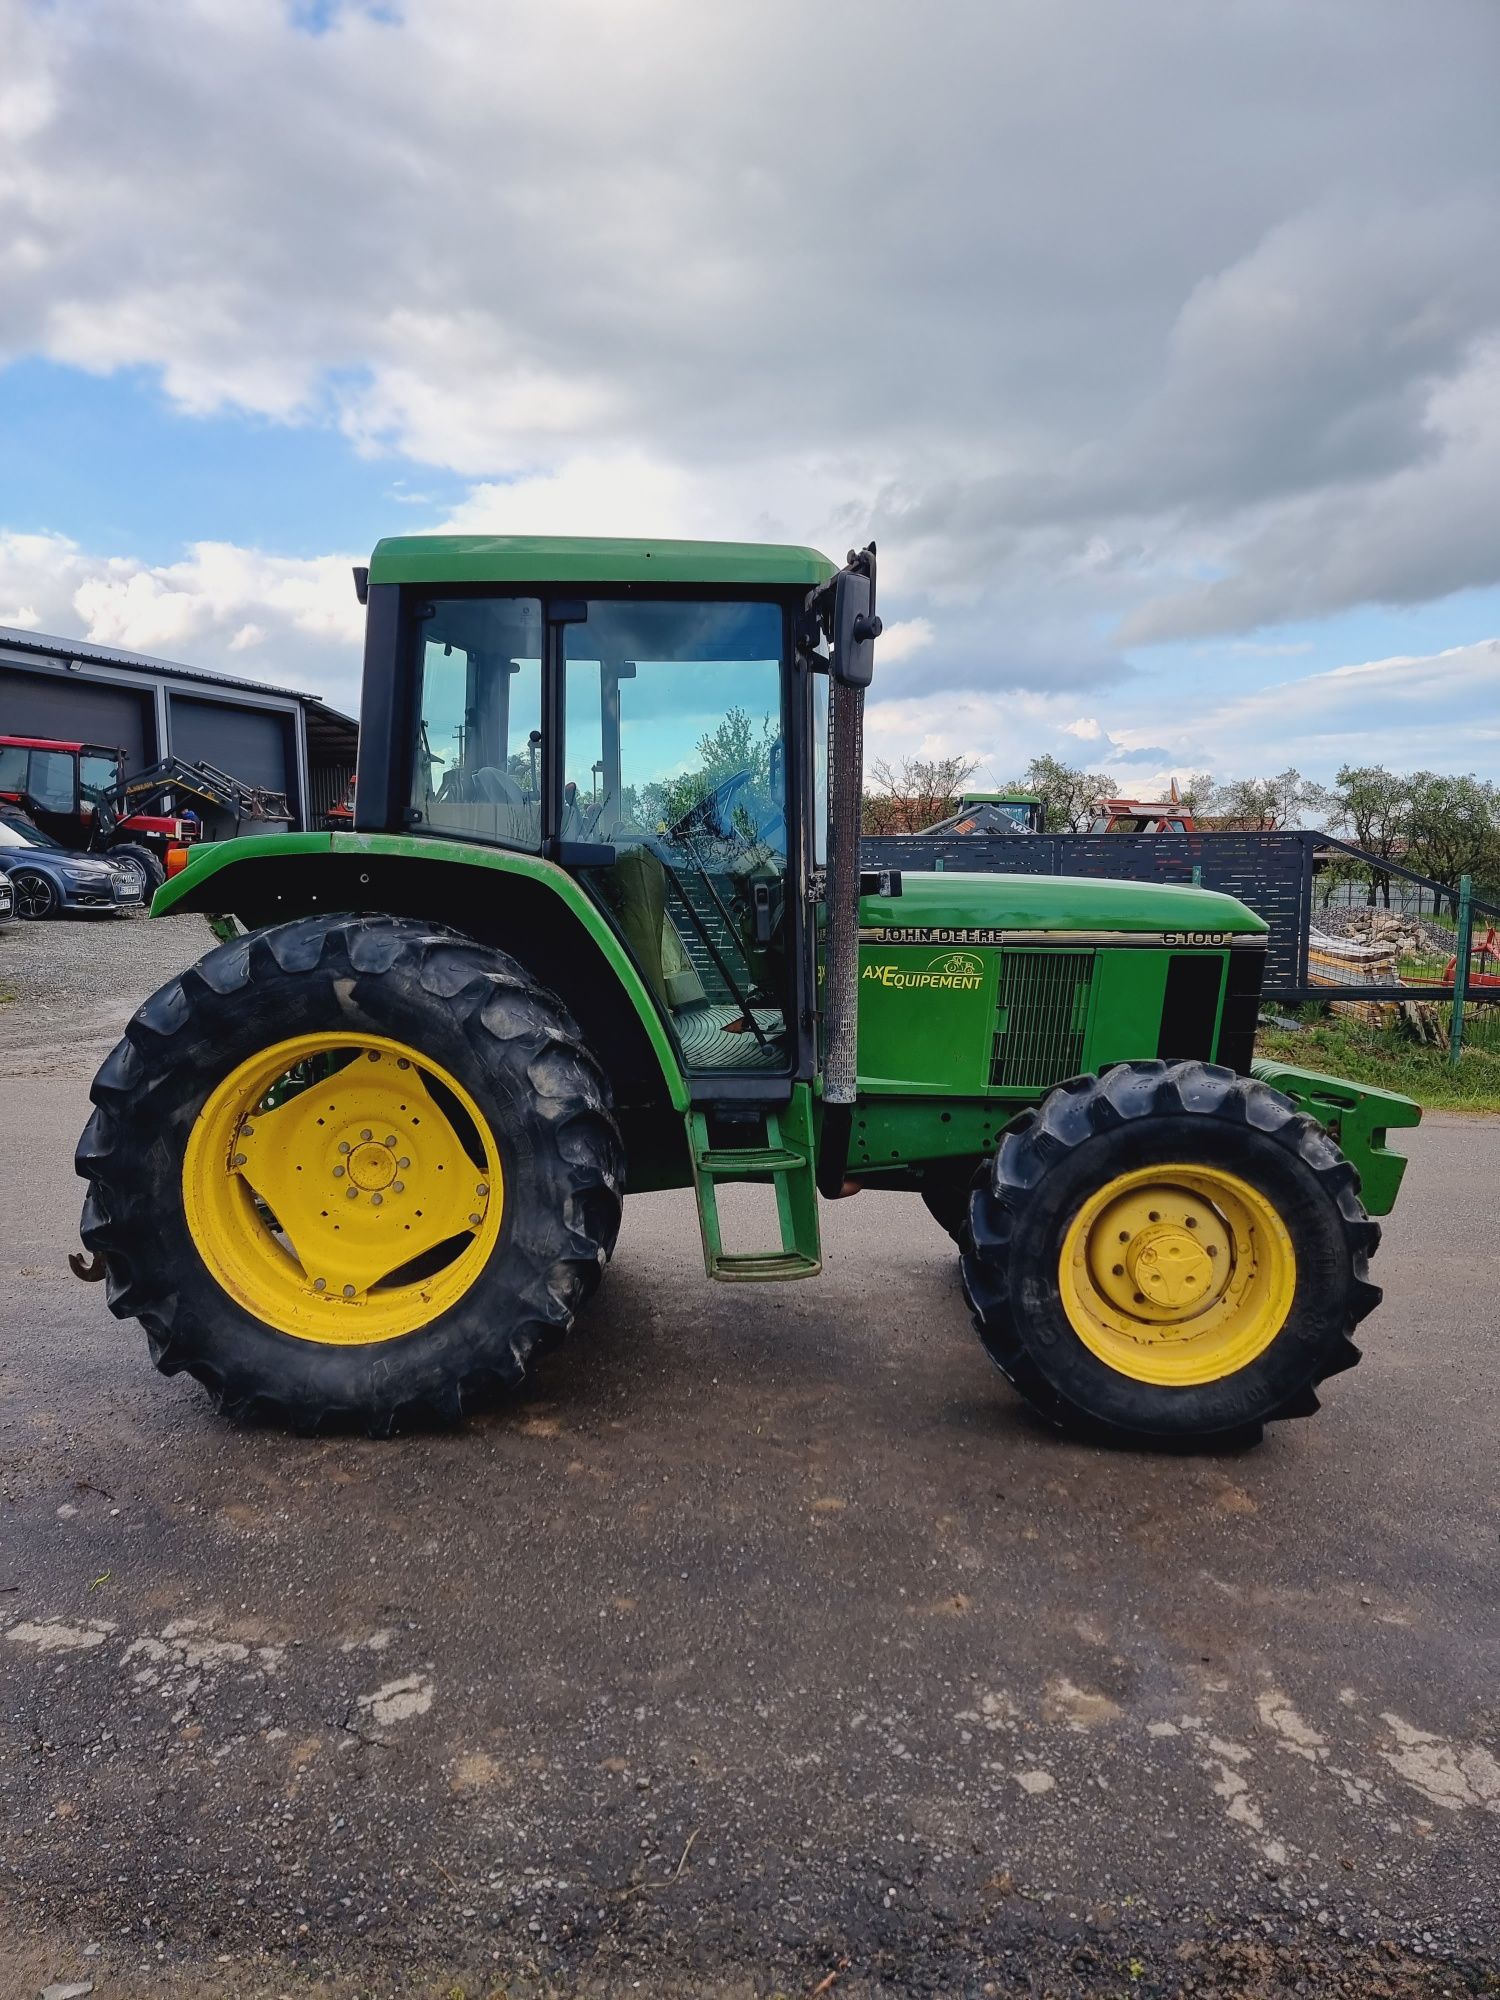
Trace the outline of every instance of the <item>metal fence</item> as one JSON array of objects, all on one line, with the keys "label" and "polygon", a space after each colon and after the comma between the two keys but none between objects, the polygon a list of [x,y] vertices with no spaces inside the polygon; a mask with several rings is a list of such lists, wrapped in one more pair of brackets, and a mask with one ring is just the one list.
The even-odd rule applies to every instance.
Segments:
[{"label": "metal fence", "polygon": [[1270,927],[1265,998],[1282,1006],[1336,999],[1423,1010],[1409,1017],[1456,1051],[1467,1033],[1500,1047],[1500,907],[1473,898],[1467,878],[1457,886],[1443,885],[1323,833],[1297,830],[1276,832],[1204,832],[1151,835],[934,835],[865,837],[862,853],[866,868],[1032,874],[1198,884],[1233,895],[1264,918]]}]

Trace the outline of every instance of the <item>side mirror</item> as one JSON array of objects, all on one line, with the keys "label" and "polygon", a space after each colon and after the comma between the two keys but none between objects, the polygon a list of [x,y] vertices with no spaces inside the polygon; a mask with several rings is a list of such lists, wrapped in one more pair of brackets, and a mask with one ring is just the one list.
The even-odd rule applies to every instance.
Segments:
[{"label": "side mirror", "polygon": [[882,630],[882,622],[875,614],[875,550],[873,543],[864,551],[851,554],[848,565],[834,578],[834,586],[829,673],[838,684],[864,689],[872,682],[874,666],[874,642]]}]

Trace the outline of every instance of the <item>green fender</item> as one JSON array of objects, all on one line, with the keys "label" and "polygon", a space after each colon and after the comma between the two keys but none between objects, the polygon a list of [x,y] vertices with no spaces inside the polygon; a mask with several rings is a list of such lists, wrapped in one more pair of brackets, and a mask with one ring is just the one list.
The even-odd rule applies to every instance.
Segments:
[{"label": "green fender", "polygon": [[313,873],[299,857],[389,858],[491,871],[540,883],[551,891],[600,951],[637,1014],[661,1067],[664,1087],[676,1109],[687,1111],[688,1093],[681,1066],[659,1010],[637,966],[598,908],[571,874],[538,856],[436,838],[383,833],[323,832],[250,836],[195,847],[188,865],[156,891],[150,911],[153,918],[190,910],[213,916],[235,907],[235,871],[246,864],[285,863],[289,919],[317,905],[313,898],[298,899],[297,887]]}]

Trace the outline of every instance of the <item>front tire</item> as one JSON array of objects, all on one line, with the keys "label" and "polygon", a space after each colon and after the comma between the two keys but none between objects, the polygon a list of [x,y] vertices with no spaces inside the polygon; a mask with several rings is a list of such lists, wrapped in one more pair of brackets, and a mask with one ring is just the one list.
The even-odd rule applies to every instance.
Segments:
[{"label": "front tire", "polygon": [[93,1082],[94,1113],[78,1147],[76,1169],[88,1182],[82,1240],[103,1259],[110,1310],[143,1323],[158,1368],[192,1373],[227,1413],[264,1415],[302,1430],[357,1424],[380,1436],[411,1420],[451,1421],[498,1389],[517,1386],[535,1356],[562,1336],[598,1282],[618,1232],[623,1163],[607,1082],[559,1001],[508,956],[407,919],[315,916],[243,937],[216,949],[145,1002]]},{"label": "front tire", "polygon": [[1350,1335],[1382,1296],[1366,1275],[1380,1232],[1358,1201],[1358,1174],[1321,1127],[1278,1092],[1224,1068],[1193,1062],[1140,1061],[1061,1084],[1002,1138],[988,1182],[973,1195],[962,1252],[965,1292],[989,1355],[1022,1395],[1052,1423],[1156,1440],[1256,1434],[1266,1420],[1313,1413],[1316,1384],[1360,1359]]},{"label": "front tire", "polygon": [[16,915],[23,920],[39,921],[55,916],[59,907],[59,897],[53,884],[42,874],[28,869],[11,869],[10,874]]}]

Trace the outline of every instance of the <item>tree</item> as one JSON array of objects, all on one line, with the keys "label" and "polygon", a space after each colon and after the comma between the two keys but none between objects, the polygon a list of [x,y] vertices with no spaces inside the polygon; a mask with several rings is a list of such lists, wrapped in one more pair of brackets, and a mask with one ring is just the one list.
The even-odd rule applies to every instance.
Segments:
[{"label": "tree", "polygon": [[1411,778],[1380,766],[1356,767],[1345,765],[1339,769],[1330,797],[1334,827],[1349,834],[1355,845],[1384,859],[1392,859],[1405,844],[1409,831],[1412,801]]},{"label": "tree", "polygon": [[1181,804],[1188,813],[1195,816],[1211,811],[1216,787],[1212,774],[1208,772],[1192,773],[1178,784],[1178,796]]},{"label": "tree", "polygon": [[[1410,778],[1380,766],[1358,767],[1346,765],[1340,768],[1330,798],[1332,824],[1338,831],[1346,832],[1360,849],[1387,861],[1405,852],[1410,832],[1412,796]],[[1390,875],[1376,871],[1370,877],[1369,903],[1373,904],[1379,892],[1390,907]]]},{"label": "tree", "polygon": [[894,764],[882,758],[872,762],[863,802],[862,829],[867,834],[917,833],[956,810],[958,798],[977,768],[976,760],[959,755],[935,759],[905,758]]},{"label": "tree", "polygon": [[1116,793],[1116,779],[1104,773],[1091,773],[1069,765],[1050,755],[1041,755],[1031,760],[1013,789],[1041,798],[1045,807],[1047,831],[1056,832],[1086,832],[1095,820],[1097,801]]},{"label": "tree", "polygon": [[656,787],[641,788],[640,803],[651,817],[672,826],[730,777],[749,772],[754,795],[769,794],[772,750],[780,741],[780,724],[768,714],[757,724],[747,710],[735,706],[696,744],[697,767]]},{"label": "tree", "polygon": [[1470,775],[1459,776],[1421,771],[1411,774],[1407,854],[1412,867],[1453,889],[1465,873],[1487,887],[1500,882],[1500,792],[1493,783]]},{"label": "tree", "polygon": [[1298,826],[1306,814],[1326,812],[1330,796],[1321,785],[1302,776],[1293,766],[1274,777],[1235,779],[1216,789],[1211,802],[1214,816],[1236,820],[1253,830],[1267,831]]}]

